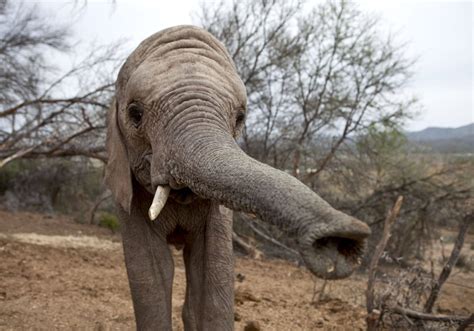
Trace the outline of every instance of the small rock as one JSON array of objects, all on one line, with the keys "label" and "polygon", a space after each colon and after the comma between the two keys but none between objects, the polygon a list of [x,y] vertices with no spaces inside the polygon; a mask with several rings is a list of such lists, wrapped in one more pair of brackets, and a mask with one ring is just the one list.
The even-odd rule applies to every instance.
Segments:
[{"label": "small rock", "polygon": [[240,273],[239,272],[236,276],[237,281],[239,282],[243,282],[245,278],[246,277],[242,274]]},{"label": "small rock", "polygon": [[314,327],[317,328],[323,328],[324,326],[324,321],[322,319],[318,319],[314,324]]},{"label": "small rock", "polygon": [[242,320],[242,316],[237,312],[234,312],[234,321],[238,321],[237,322]]},{"label": "small rock", "polygon": [[261,327],[258,321],[248,321],[245,326],[244,329],[244,331],[260,331],[261,329]]}]

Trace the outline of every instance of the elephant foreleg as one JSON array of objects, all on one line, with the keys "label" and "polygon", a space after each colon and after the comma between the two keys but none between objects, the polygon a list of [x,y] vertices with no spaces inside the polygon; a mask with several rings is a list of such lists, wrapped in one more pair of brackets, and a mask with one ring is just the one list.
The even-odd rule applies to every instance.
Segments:
[{"label": "elephant foreleg", "polygon": [[171,297],[174,267],[172,256],[165,236],[160,234],[146,217],[136,210],[132,210],[131,216],[121,211],[123,227],[122,235],[125,259],[137,325],[137,330],[171,330]]},{"label": "elephant foreleg", "polygon": [[221,211],[218,204],[211,202],[210,211],[205,220],[205,226],[201,229],[189,234],[183,253],[186,270],[187,285],[185,303],[183,310],[183,318],[185,330],[233,330],[234,316],[233,310],[234,292],[233,286],[234,282],[233,254],[232,249],[232,223],[231,212],[227,210]]}]

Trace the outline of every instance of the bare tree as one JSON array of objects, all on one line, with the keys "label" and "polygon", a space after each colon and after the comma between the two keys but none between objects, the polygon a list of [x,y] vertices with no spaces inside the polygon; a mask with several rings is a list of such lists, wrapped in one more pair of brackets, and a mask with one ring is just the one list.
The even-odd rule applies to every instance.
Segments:
[{"label": "bare tree", "polygon": [[[378,30],[379,23],[377,19],[363,14],[354,4],[345,1],[327,2],[309,11],[300,2],[274,1],[235,1],[230,8],[222,4],[215,7],[203,7],[199,23],[218,36],[229,49],[247,89],[249,101],[249,113],[243,139],[244,148],[251,154],[263,161],[285,169],[291,168],[294,175],[307,182],[324,170],[344,142],[353,134],[363,132],[373,123],[399,123],[408,116],[413,99],[403,99],[398,96],[410,77],[411,61],[405,58],[403,47],[397,46],[392,37],[382,37]],[[314,148],[314,140],[319,142],[319,148]]]},{"label": "bare tree", "polygon": [[285,136],[284,120],[291,105],[288,93],[290,88],[290,77],[295,74],[291,68],[292,62],[301,52],[299,41],[297,35],[289,33],[302,7],[302,0],[291,1],[274,0],[270,1],[236,1],[228,8],[223,1],[216,6],[203,6],[198,19],[200,25],[207,29],[226,45],[236,65],[242,79],[247,88],[249,104],[249,112],[243,136],[243,144],[246,151],[264,161],[271,163],[268,158],[273,150],[273,157],[277,157],[275,150],[277,145]]},{"label": "bare tree", "polygon": [[[437,227],[451,225],[468,211],[473,188],[469,175],[474,169],[472,162],[468,160],[446,159],[420,154],[410,145],[399,131],[389,128],[382,129],[370,128],[367,135],[359,137],[351,149],[345,149],[342,156],[337,156],[331,166],[327,168],[328,176],[322,181],[318,181],[315,185],[326,187],[321,193],[335,205],[369,223],[374,233],[381,233],[385,206],[402,194],[406,199],[398,221],[393,230],[394,234],[387,246],[388,256],[402,264],[413,258],[422,259],[426,248],[437,235]],[[368,245],[375,247],[373,239]],[[346,193],[342,197],[341,192]]]},{"label": "bare tree", "polygon": [[80,61],[74,64],[62,75],[57,76],[58,68],[49,58],[60,57],[60,52],[68,54],[71,50],[70,39],[71,34],[68,28],[50,23],[35,6],[27,6],[21,3],[13,5],[4,0],[0,12],[0,29],[2,33],[0,40],[0,57],[3,64],[0,73],[0,167],[17,158],[23,157],[84,155],[105,160],[104,138],[105,112],[109,105],[113,90],[113,72],[120,61],[117,44],[106,46],[96,47]]},{"label": "bare tree", "polygon": [[[248,100],[248,115],[242,141],[243,148],[251,155],[262,161],[289,172],[329,199],[334,204],[359,214],[363,220],[383,220],[386,206],[405,192],[395,192],[389,197],[381,193],[375,208],[367,212],[357,209],[377,188],[388,189],[388,185],[374,184],[372,168],[364,172],[364,165],[358,162],[356,140],[371,133],[374,127],[399,128],[411,114],[415,100],[404,95],[403,90],[410,78],[413,61],[406,58],[404,46],[398,44],[393,36],[380,34],[380,23],[378,19],[360,11],[354,3],[343,1],[327,1],[313,8],[298,1],[271,0],[267,1],[235,1],[230,7],[224,4],[203,6],[198,22],[219,38],[227,47],[247,88]],[[268,228],[273,237],[278,238],[278,232]],[[356,185],[362,181],[366,184],[363,188]],[[357,167],[357,173],[351,173],[353,166]],[[375,155],[370,155],[369,160],[376,159]],[[329,176],[320,176],[324,171]],[[346,190],[351,183],[355,186]]]}]

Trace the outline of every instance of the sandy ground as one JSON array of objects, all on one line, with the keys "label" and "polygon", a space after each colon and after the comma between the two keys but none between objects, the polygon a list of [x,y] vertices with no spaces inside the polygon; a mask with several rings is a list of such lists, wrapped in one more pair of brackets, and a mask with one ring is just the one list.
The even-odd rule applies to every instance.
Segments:
[{"label": "sandy ground", "polygon": [[[109,230],[75,223],[66,218],[26,213],[14,213],[0,212],[0,330],[33,329],[74,329],[121,330],[134,329],[134,318],[119,235],[111,234]],[[356,275],[347,280],[327,283],[325,299],[317,303],[313,302],[314,289],[320,289],[324,282],[315,279],[304,269],[283,261],[267,261],[238,258],[236,262],[236,283],[235,328],[242,331],[249,322],[257,322],[263,330],[365,330],[364,292],[366,278],[361,275]],[[464,314],[474,310],[474,289],[448,284],[440,296],[439,309]],[[182,330],[180,314],[184,296],[184,270],[180,252],[175,251],[176,266],[173,299],[174,330]],[[474,275],[458,272],[453,281],[474,286]]]}]

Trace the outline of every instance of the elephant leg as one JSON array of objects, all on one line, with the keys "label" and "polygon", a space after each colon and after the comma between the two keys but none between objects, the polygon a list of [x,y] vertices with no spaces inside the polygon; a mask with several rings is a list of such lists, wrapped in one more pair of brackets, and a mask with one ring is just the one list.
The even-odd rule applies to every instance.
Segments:
[{"label": "elephant leg", "polygon": [[172,303],[171,299],[174,268],[173,258],[166,240],[166,235],[160,233],[146,217],[147,215],[133,207],[131,216],[121,210],[120,215],[123,227],[122,236],[125,260],[138,330],[172,330]]},{"label": "elephant leg", "polygon": [[233,308],[234,300],[234,266],[232,246],[232,216],[229,210],[221,211],[218,203],[210,202],[209,214],[205,216],[205,227],[189,233],[183,253],[186,270],[187,285],[185,303],[183,310],[183,320],[186,331],[197,330],[233,330],[234,318]]},{"label": "elephant leg", "polygon": [[186,279],[186,287],[185,300],[182,312],[182,318],[185,331],[196,331],[202,329],[200,322],[200,317],[202,313],[200,305],[202,295],[204,267],[204,245],[205,241],[204,233],[204,229],[201,229],[188,234],[185,246],[183,252],[183,257],[185,265]]}]

